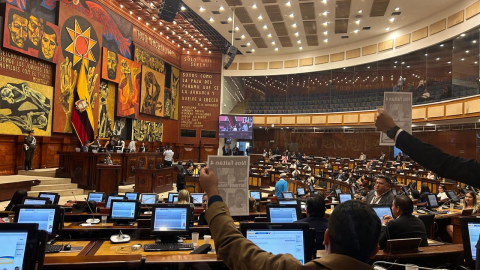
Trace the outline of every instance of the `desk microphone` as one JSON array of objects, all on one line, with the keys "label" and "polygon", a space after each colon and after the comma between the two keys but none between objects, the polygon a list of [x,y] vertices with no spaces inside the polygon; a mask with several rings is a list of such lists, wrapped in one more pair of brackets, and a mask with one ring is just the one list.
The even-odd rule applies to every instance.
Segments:
[{"label": "desk microphone", "polygon": [[145,201],[144,200],[140,200],[141,204],[147,207],[148,211],[146,211],[143,213],[148,215],[149,213],[151,216],[152,213],[151,208],[143,202]]},{"label": "desk microphone", "polygon": [[123,234],[121,230],[120,229],[119,234],[115,235],[113,235],[110,237],[110,241],[115,244],[122,243],[126,243],[130,242],[131,238],[129,235]]},{"label": "desk microphone", "polygon": [[89,208],[92,213],[92,219],[87,219],[86,222],[92,224],[96,224],[100,223],[100,219],[96,218],[95,217],[94,212],[90,206],[90,201],[87,201],[86,197],[85,199],[87,203],[88,208]]},{"label": "desk microphone", "polygon": [[74,198],[76,204],[77,202],[74,192],[73,191],[71,192]]},{"label": "desk microphone", "polygon": [[[441,205],[440,206],[441,208],[445,208],[444,207],[447,203],[451,202],[451,199],[449,199],[446,201]],[[446,207],[445,209],[447,209]]]}]

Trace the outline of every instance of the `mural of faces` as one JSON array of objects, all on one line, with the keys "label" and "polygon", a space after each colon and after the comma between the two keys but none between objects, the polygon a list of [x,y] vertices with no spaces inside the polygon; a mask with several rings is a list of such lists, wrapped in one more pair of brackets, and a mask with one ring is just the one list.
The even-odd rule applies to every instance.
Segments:
[{"label": "mural of faces", "polygon": [[44,23],[43,19],[30,15],[28,23],[28,38],[31,43],[35,46],[38,46],[38,44],[43,34]]},{"label": "mural of faces", "polygon": [[56,49],[58,46],[57,39],[57,35],[50,26],[46,26],[41,39],[41,58],[48,60],[53,59]]},{"label": "mural of faces", "polygon": [[9,16],[11,16],[9,20],[8,28],[10,32],[10,38],[11,44],[19,48],[20,48],[24,49],[27,38],[27,33],[28,20],[24,15],[19,12],[10,12]]},{"label": "mural of faces", "polygon": [[118,63],[117,54],[111,51],[108,51],[107,54],[107,74],[109,79],[114,80],[116,79],[117,67]]}]

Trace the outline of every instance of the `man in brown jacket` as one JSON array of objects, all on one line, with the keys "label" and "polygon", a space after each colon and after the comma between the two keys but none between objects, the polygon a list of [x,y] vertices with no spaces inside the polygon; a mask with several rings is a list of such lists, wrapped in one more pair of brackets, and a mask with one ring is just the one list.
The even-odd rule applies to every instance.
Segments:
[{"label": "man in brown jacket", "polygon": [[209,197],[208,206],[206,213],[206,218],[215,242],[216,252],[230,270],[269,269],[281,270],[286,269],[290,270],[301,269],[317,269],[344,270],[348,269],[361,270],[374,270],[371,266],[367,264],[368,260],[378,252],[378,242],[381,230],[380,220],[372,208],[363,202],[351,200],[339,205],[330,216],[328,228],[325,233],[324,241],[326,256],[312,261],[303,265],[290,254],[284,254],[274,255],[261,249],[243,236],[235,226],[228,209],[218,192],[218,179],[212,169],[206,168],[200,172],[200,184]]}]

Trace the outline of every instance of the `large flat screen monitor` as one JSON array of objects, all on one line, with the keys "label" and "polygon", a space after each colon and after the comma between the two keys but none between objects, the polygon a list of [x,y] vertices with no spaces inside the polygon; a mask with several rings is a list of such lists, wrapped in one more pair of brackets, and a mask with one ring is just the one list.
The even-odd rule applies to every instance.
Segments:
[{"label": "large flat screen monitor", "polygon": [[139,202],[135,200],[123,200],[123,198],[118,200],[114,199],[111,200],[110,215],[110,220],[118,224],[124,224],[136,221],[138,211],[139,207]]},{"label": "large flat screen monitor", "polygon": [[15,218],[15,223],[34,223],[38,224],[38,229],[46,231],[49,235],[48,239],[53,239],[55,236],[60,224],[62,216],[60,206],[56,205],[18,205],[16,209]]},{"label": "large flat screen monitor", "polygon": [[0,252],[0,269],[7,269],[11,270],[20,269],[36,269],[35,265],[37,256],[37,252],[39,249],[39,237],[38,224],[33,223],[25,224],[4,223],[0,223],[0,241],[1,245]]},{"label": "large flat screen monitor", "polygon": [[128,200],[137,200],[138,202],[139,194],[140,193],[132,192],[127,192],[126,191],[125,196],[127,199]]},{"label": "large flat screen monitor", "polygon": [[309,241],[313,241],[313,238],[309,237],[309,227],[308,223],[275,224],[268,223],[240,223],[240,230],[244,236],[262,249],[275,255],[280,254],[290,254],[302,264],[307,263],[312,258],[313,252],[313,243],[309,245]]},{"label": "large flat screen monitor", "polygon": [[201,193],[191,193],[192,203],[195,205],[202,205],[203,195],[205,194]]},{"label": "large flat screen monitor", "polygon": [[185,235],[189,233],[189,224],[191,209],[188,204],[157,204],[152,207],[151,230],[151,235],[158,236],[162,238],[171,238],[175,236],[181,235]]},{"label": "large flat screen monitor", "polygon": [[300,207],[297,203],[296,205],[267,205],[267,217],[270,223],[292,223],[297,220],[300,219],[301,213]]},{"label": "large flat screen monitor", "polygon": [[46,205],[51,204],[51,202],[49,198],[45,198],[29,197],[24,197],[23,200],[23,204],[28,205]]},{"label": "large flat screen monitor", "polygon": [[98,203],[103,201],[105,197],[105,193],[103,192],[90,192],[88,195],[87,201],[94,201]]},{"label": "large flat screen monitor", "polygon": [[155,193],[142,193],[140,199],[142,204],[148,205],[152,205],[157,203],[158,199],[158,195]]},{"label": "large flat screen monitor", "polygon": [[259,191],[250,191],[250,197],[254,198],[256,201],[260,201],[261,199],[261,192]]},{"label": "large flat screen monitor", "polygon": [[246,139],[250,140],[252,139],[253,123],[253,117],[237,116],[219,116],[219,137],[222,138]]},{"label": "large flat screen monitor", "polygon": [[58,204],[60,197],[61,196],[57,193],[44,192],[40,192],[38,196],[40,198],[46,198],[50,199],[51,203],[54,204]]},{"label": "large flat screen monitor", "polygon": [[461,230],[463,242],[464,252],[465,259],[469,266],[475,268],[476,256],[477,251],[476,246],[479,239],[480,231],[480,220],[477,218],[464,217],[466,218],[460,218],[461,226]]},{"label": "large flat screen monitor", "polygon": [[350,193],[346,194],[343,193],[339,195],[339,202],[342,203],[343,203],[352,199],[352,194],[348,194]]},{"label": "large flat screen monitor", "polygon": [[107,201],[105,207],[106,208],[110,208],[111,206],[111,201],[114,200],[121,200],[125,199],[125,196],[117,195],[110,195],[112,196],[108,196]]}]

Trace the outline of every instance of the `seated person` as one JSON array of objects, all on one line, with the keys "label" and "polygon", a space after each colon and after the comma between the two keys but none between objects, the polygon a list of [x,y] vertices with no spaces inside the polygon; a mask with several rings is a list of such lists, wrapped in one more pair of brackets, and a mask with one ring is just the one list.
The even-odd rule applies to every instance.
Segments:
[{"label": "seated person", "polygon": [[442,201],[447,200],[448,200],[448,197],[445,191],[446,189],[444,185],[440,184],[438,187],[438,191],[437,196],[438,200]]},{"label": "seated person", "polygon": [[284,153],[281,158],[281,163],[283,164],[287,164],[288,162],[288,154]]},{"label": "seated person", "polygon": [[340,169],[338,175],[336,176],[336,180],[343,181],[345,180],[345,176],[342,169]]},{"label": "seated person", "polygon": [[198,225],[208,225],[208,224],[205,218],[205,212],[207,208],[208,196],[207,194],[204,194],[202,198],[202,207],[204,211],[200,214],[198,222]]},{"label": "seated person", "polygon": [[92,143],[91,143],[87,140],[81,148],[81,152],[88,152],[88,150],[90,146]]},{"label": "seated person", "polygon": [[263,173],[263,176],[268,177],[269,175],[268,169],[265,169]]},{"label": "seated person", "polygon": [[286,180],[285,182],[285,178],[287,178],[287,174],[283,173],[278,177],[280,177],[279,181],[276,183],[275,188],[275,196],[278,198],[283,198],[283,196],[282,192],[287,192],[288,190],[288,184]]},{"label": "seated person", "polygon": [[303,168],[304,171],[312,171],[311,166],[310,168],[309,164],[306,164]]},{"label": "seated person", "polygon": [[191,208],[193,214],[194,207],[194,204],[192,203],[190,203],[190,196],[189,191],[185,189],[181,189],[178,193],[178,198],[177,202],[174,202],[174,204],[189,204]]},{"label": "seated person", "polygon": [[193,175],[198,176],[201,169],[201,165],[199,163],[196,168],[194,170]]},{"label": "seated person", "polygon": [[424,247],[428,245],[426,230],[424,223],[419,219],[413,215],[413,203],[411,199],[404,195],[399,195],[395,197],[391,207],[393,215],[397,217],[396,219],[388,215],[384,215],[382,218],[382,222],[384,226],[382,226],[382,231],[379,242],[380,248],[384,249],[388,239],[422,238],[420,246]]},{"label": "seated person", "polygon": [[347,182],[351,184],[352,184],[356,182],[356,180],[352,173],[349,173],[348,176],[348,178],[344,181]]},{"label": "seated person", "polygon": [[249,197],[249,212],[251,213],[255,213],[257,212],[257,208],[256,201],[253,197]]},{"label": "seated person", "polygon": [[292,172],[292,176],[295,177],[302,174],[301,173],[298,169],[296,169]]},{"label": "seated person", "polygon": [[435,174],[433,172],[429,171],[427,175],[427,178],[433,180],[435,180]]},{"label": "seated person", "polygon": [[280,169],[284,167],[283,166],[281,162],[278,162],[275,166],[276,169]]},{"label": "seated person", "polygon": [[328,219],[324,218],[325,212],[325,200],[323,196],[319,195],[314,195],[311,197],[307,198],[306,203],[306,212],[307,218],[301,219],[294,222],[305,222],[309,223],[310,228],[314,228],[316,236],[316,250],[323,250],[326,248],[323,244],[325,232],[328,227]]},{"label": "seated person", "polygon": [[104,163],[107,164],[113,164],[113,162],[111,158],[111,156],[112,155],[108,154],[105,156]]},{"label": "seated person", "polygon": [[[464,203],[463,208],[464,210],[473,209],[473,213],[477,213],[478,208],[476,195],[474,191],[468,190],[464,198]],[[449,235],[453,240],[453,225],[447,225],[446,230]]]},{"label": "seated person", "polygon": [[188,176],[192,176],[194,173],[194,167],[195,166],[191,165],[187,168],[186,172]]},{"label": "seated person", "polygon": [[391,180],[388,176],[382,175],[378,175],[375,182],[374,189],[369,192],[366,202],[369,204],[386,205],[391,205],[395,196],[391,190],[392,186],[392,184]]},{"label": "seated person", "polygon": [[425,183],[421,185],[420,194],[418,201],[418,202],[425,203],[427,198],[426,194],[429,194],[430,192],[430,190],[427,184],[425,184]]},{"label": "seated person", "polygon": [[381,228],[381,223],[374,211],[367,205],[359,201],[351,200],[337,206],[329,218],[329,225],[324,237],[326,256],[308,263],[304,266],[290,254],[273,255],[263,250],[245,238],[235,226],[233,220],[229,214],[228,208],[219,195],[218,188],[218,180],[213,169],[206,168],[201,171],[200,184],[209,196],[208,209],[206,213],[206,218],[215,243],[217,254],[223,261],[228,269],[235,270],[266,269],[286,270],[301,269],[325,269],[338,270],[342,269],[373,270],[373,267],[366,263],[378,252],[378,244]]},{"label": "seated person", "polygon": [[22,190],[18,190],[13,194],[12,198],[7,206],[6,205],[5,211],[15,211],[15,206],[23,203],[23,199],[28,195],[26,190],[20,189]]},{"label": "seated person", "polygon": [[140,149],[139,147],[139,152],[147,152],[147,150],[144,142],[142,142],[141,145]]}]

